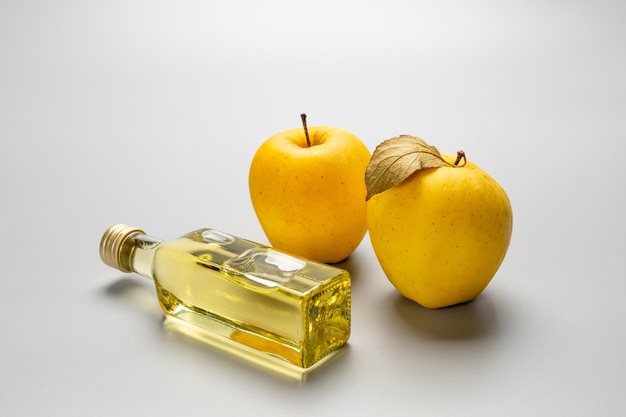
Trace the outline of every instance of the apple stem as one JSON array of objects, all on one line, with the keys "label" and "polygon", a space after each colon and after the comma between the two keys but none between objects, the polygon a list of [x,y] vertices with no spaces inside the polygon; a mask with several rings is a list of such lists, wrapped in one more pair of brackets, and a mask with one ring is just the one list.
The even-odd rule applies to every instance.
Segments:
[{"label": "apple stem", "polygon": [[309,137],[307,125],[306,120],[306,115],[307,114],[303,113],[301,115],[302,124],[304,129],[307,144],[307,148],[311,146],[310,138]]},{"label": "apple stem", "polygon": [[[458,152],[457,150],[457,155],[454,164],[455,167],[459,166],[461,167],[465,166],[467,161],[465,153],[463,150],[459,150]],[[461,165],[458,164],[462,161],[460,160],[463,160],[463,164]]]}]

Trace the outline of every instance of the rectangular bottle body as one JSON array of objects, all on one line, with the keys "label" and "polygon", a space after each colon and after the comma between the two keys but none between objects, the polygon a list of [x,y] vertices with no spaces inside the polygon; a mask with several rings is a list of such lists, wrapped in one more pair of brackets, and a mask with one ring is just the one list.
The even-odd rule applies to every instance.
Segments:
[{"label": "rectangular bottle body", "polygon": [[349,274],[340,269],[290,256],[258,244],[210,229],[201,229],[159,247],[155,256],[153,273],[160,302],[166,313],[234,342],[279,358],[300,368],[308,368],[344,345],[350,336],[350,308],[351,286]]}]

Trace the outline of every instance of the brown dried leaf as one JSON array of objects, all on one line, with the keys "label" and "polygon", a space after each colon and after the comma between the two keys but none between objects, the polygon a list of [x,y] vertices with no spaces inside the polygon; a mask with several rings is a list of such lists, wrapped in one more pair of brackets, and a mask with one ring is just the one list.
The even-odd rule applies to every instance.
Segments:
[{"label": "brown dried leaf", "polygon": [[367,167],[365,177],[367,192],[366,200],[400,183],[416,171],[423,169],[440,167],[444,164],[443,159],[437,148],[429,145],[420,138],[407,135],[402,135],[386,140],[377,146]]}]

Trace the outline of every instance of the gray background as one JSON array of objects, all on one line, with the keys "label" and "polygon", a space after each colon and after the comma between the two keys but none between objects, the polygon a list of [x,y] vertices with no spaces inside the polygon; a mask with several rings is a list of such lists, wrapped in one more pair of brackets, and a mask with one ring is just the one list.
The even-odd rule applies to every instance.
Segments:
[{"label": "gray background", "polygon": [[[459,415],[625,415],[624,240],[626,125],[626,3],[619,1],[312,1],[71,1],[4,0],[0,2],[0,304],[3,324],[0,336],[0,413],[4,416],[107,416],[184,414],[209,415]],[[345,352],[302,384],[274,376],[164,329],[151,281],[103,266],[97,253],[100,236],[111,223],[126,222],[168,240],[205,225],[266,243],[249,201],[246,174],[255,149],[271,134],[300,125],[299,114],[306,111],[310,123],[340,126],[359,135],[371,150],[382,140],[404,133],[419,136],[446,152],[462,149],[508,191],[514,210],[514,233],[508,256],[486,292],[473,303],[444,310],[428,311],[400,297],[382,274],[367,237],[344,266],[353,273],[353,335]]]}]

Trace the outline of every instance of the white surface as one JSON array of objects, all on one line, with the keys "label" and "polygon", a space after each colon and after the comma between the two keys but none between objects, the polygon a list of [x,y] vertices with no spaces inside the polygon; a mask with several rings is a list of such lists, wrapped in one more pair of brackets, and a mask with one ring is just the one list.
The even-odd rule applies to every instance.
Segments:
[{"label": "white surface", "polygon": [[[354,1],[102,1],[5,1],[0,2],[0,303],[3,321],[0,345],[0,414],[4,416],[107,416],[184,414],[211,415],[540,415],[625,415],[626,364],[624,242],[626,123],[626,3],[619,1]],[[300,125],[299,114],[306,111],[310,124],[338,125],[359,135],[372,151],[380,141],[402,133],[417,135],[448,153],[463,148],[471,159],[493,175],[509,193],[514,209],[514,234],[508,256],[486,292],[471,304],[431,312],[401,298],[386,280],[366,238],[345,266],[353,274],[353,334],[346,352],[300,385],[241,364],[200,344],[165,332],[150,281],[134,275],[123,275],[103,265],[98,256],[99,237],[111,223],[126,222],[167,240],[206,225],[265,243],[247,195],[247,170],[256,147],[272,133]]]}]

